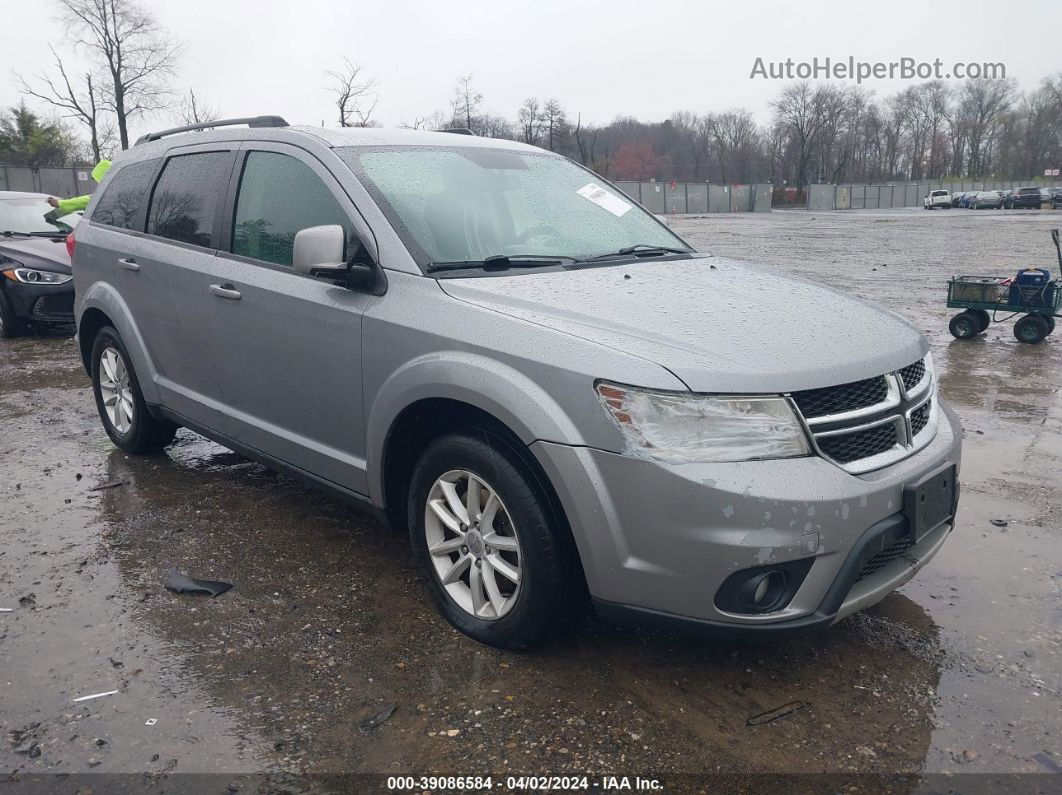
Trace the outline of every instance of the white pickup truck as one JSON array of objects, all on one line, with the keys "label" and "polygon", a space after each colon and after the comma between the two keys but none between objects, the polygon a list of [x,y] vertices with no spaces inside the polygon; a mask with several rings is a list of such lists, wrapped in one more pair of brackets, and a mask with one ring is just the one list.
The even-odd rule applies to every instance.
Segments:
[{"label": "white pickup truck", "polygon": [[950,208],[952,205],[952,199],[950,193],[945,190],[934,190],[925,196],[923,201],[924,209],[931,210],[935,208]]}]

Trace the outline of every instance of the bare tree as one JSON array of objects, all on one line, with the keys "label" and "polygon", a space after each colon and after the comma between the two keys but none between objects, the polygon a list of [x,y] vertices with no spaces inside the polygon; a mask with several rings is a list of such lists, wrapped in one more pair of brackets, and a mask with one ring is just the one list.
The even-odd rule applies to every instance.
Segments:
[{"label": "bare tree", "polygon": [[204,101],[196,96],[193,89],[189,89],[187,94],[182,101],[180,112],[180,120],[187,125],[202,124],[216,121],[222,116],[219,108]]},{"label": "bare tree", "polygon": [[989,153],[995,142],[1002,115],[1009,111],[1015,99],[1016,86],[1012,80],[967,80],[959,91],[956,116],[965,138],[967,146],[967,173],[973,177],[985,175],[988,171]]},{"label": "bare tree", "polygon": [[577,117],[577,121],[574,132],[580,163],[585,166],[589,166],[595,162],[595,155],[598,133],[598,128],[592,125],[583,126],[580,113]]},{"label": "bare tree", "polygon": [[107,79],[104,88],[105,106],[115,114],[121,148],[126,150],[129,145],[128,121],[140,115],[157,111],[167,106],[173,97],[167,83],[175,71],[181,47],[166,36],[152,16],[133,0],[57,0],[68,36],[75,45],[87,52],[90,58],[105,70]]},{"label": "bare tree", "polygon": [[558,99],[552,98],[547,101],[543,107],[541,116],[542,120],[542,125],[545,131],[547,147],[550,151],[557,151],[567,129],[567,121],[565,112]]},{"label": "bare tree", "polygon": [[518,112],[518,120],[521,130],[521,135],[525,143],[533,145],[537,143],[541,130],[542,117],[540,104],[538,98],[530,97],[523,102]]},{"label": "bare tree", "polygon": [[332,83],[328,88],[335,96],[335,104],[338,111],[339,123],[341,127],[361,127],[378,126],[370,120],[380,97],[375,90],[379,83],[373,78],[360,78],[363,68],[358,64],[344,58],[343,70],[326,72]]},{"label": "bare tree", "polygon": [[103,98],[101,88],[90,70],[82,74],[83,86],[73,83],[61,59],[54,49],[49,44],[58,74],[57,80],[45,73],[38,75],[37,79],[43,86],[36,90],[19,73],[13,73],[21,93],[41,100],[59,109],[63,116],[75,119],[87,128],[92,156],[95,162],[103,158],[102,152],[112,141],[113,129],[107,126],[103,117]]},{"label": "bare tree", "polygon": [[475,131],[478,109],[482,102],[483,95],[475,91],[472,85],[472,75],[470,74],[459,78],[455,87],[455,94],[451,104],[453,112],[452,127],[462,126],[467,129]]}]

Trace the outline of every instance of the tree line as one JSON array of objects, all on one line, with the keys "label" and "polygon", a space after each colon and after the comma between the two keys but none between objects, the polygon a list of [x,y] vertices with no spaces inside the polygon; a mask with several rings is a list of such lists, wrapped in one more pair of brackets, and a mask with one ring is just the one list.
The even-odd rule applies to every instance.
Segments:
[{"label": "tree line", "polygon": [[[861,85],[797,82],[784,85],[769,106],[770,121],[759,124],[752,109],[738,108],[703,113],[680,111],[657,123],[622,115],[607,124],[593,124],[555,98],[527,97],[510,116],[491,111],[470,74],[458,78],[447,106],[401,122],[402,126],[417,129],[466,128],[481,136],[518,140],[566,155],[610,179],[704,181],[723,183],[769,182],[803,188],[806,184],[952,178],[1028,178],[1062,166],[1062,72],[1024,93],[1013,79],[970,80],[957,84],[929,80],[880,99]],[[188,88],[175,88],[182,48],[136,0],[54,0],[65,32],[59,49],[52,45],[53,67],[35,76],[12,75],[25,98],[51,109],[48,118],[22,104],[0,117],[0,161],[31,165],[53,165],[107,156],[130,145],[130,126],[147,117],[176,116],[179,123],[196,124],[218,120],[222,111]],[[342,58],[338,69],[324,71],[322,86],[332,96],[334,122],[342,127],[373,126],[382,83],[351,58]]]}]

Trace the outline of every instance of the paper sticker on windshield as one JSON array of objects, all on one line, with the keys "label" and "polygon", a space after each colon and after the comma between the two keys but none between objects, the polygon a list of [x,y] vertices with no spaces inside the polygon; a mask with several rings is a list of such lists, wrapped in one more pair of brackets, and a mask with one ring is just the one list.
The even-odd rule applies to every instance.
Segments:
[{"label": "paper sticker on windshield", "polygon": [[590,183],[577,191],[578,194],[618,217],[622,216],[631,209],[632,205],[609,192],[594,183]]}]

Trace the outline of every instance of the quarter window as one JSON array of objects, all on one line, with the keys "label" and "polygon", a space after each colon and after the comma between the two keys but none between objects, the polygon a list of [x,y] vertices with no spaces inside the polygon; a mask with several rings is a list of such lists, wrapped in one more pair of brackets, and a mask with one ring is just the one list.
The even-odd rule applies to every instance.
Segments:
[{"label": "quarter window", "polygon": [[119,170],[112,175],[104,192],[94,208],[91,219],[93,222],[125,229],[133,229],[144,198],[148,192],[150,179],[158,166],[158,158],[131,164]]},{"label": "quarter window", "polygon": [[232,253],[283,266],[292,266],[294,237],[298,231],[312,226],[338,224],[343,227],[346,235],[348,260],[359,246],[348,216],[317,174],[306,164],[291,156],[269,152],[250,152],[241,177],[234,220]]},{"label": "quarter window", "polygon": [[174,240],[209,248],[212,244],[216,211],[228,179],[231,156],[230,152],[209,152],[175,156],[168,160],[154,190],[149,211],[147,233]]}]

